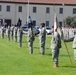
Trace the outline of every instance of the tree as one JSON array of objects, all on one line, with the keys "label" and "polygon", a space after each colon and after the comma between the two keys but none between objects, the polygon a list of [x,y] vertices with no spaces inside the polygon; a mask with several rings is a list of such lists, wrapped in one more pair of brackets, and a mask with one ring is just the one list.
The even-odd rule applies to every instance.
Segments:
[{"label": "tree", "polygon": [[72,17],[71,27],[72,26],[76,26],[76,16],[74,17]]},{"label": "tree", "polygon": [[64,25],[67,26],[76,26],[76,16],[70,17],[72,16],[68,16],[65,20],[64,18]]}]

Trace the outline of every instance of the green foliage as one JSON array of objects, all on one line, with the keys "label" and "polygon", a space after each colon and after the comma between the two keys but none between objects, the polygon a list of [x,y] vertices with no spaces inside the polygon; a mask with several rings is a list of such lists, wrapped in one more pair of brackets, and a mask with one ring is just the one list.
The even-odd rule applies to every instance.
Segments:
[{"label": "green foliage", "polygon": [[[13,41],[11,38],[11,41],[8,41],[6,38],[6,37],[3,39],[0,38],[0,75],[74,75],[76,74],[76,63],[74,60],[73,54],[72,43],[73,42],[70,42],[66,43],[71,57],[73,64],[73,65],[71,65],[67,52],[63,41],[62,43],[62,47],[60,51],[59,60],[59,67],[57,68],[53,68],[53,63],[51,54],[52,54],[50,47],[51,35],[47,36],[46,40],[45,55],[41,55],[40,53],[39,42],[39,38],[37,37],[35,38],[34,45],[34,52],[33,54],[29,54],[27,39],[27,36],[23,36],[23,40],[22,47],[20,48],[18,48],[18,43]],[[74,66],[75,66],[74,68],[73,66]]]},{"label": "green foliage", "polygon": [[76,16],[70,17],[72,16],[68,16],[65,20],[64,18],[64,25],[67,26],[76,26]]}]

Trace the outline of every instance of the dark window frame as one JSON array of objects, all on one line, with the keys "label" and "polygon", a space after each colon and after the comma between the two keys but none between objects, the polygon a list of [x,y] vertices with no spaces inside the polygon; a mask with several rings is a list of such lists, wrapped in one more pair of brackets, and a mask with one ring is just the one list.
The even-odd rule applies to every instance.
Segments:
[{"label": "dark window frame", "polygon": [[61,21],[60,20],[59,25],[62,26],[63,22]]},{"label": "dark window frame", "polygon": [[2,11],[2,5],[0,5],[0,11]]},{"label": "dark window frame", "polygon": [[49,27],[49,21],[46,21],[46,27]]},{"label": "dark window frame", "polygon": [[8,12],[10,12],[10,5],[7,5],[6,10]]},{"label": "dark window frame", "polygon": [[60,8],[59,10],[59,14],[63,14],[63,8]]},{"label": "dark window frame", "polygon": [[22,6],[19,6],[18,8],[18,12],[22,12]]},{"label": "dark window frame", "polygon": [[76,14],[76,8],[73,8],[73,14]]},{"label": "dark window frame", "polygon": [[33,7],[33,13],[36,13],[37,11],[37,7]]},{"label": "dark window frame", "polygon": [[46,13],[50,13],[50,7],[46,7]]}]

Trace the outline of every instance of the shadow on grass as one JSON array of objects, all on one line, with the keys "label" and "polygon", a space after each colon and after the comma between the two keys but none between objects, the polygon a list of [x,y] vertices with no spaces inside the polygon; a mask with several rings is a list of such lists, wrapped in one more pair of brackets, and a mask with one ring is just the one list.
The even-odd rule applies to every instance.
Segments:
[{"label": "shadow on grass", "polygon": [[52,56],[52,54],[46,54],[45,52],[45,55]]},{"label": "shadow on grass", "polygon": [[76,66],[58,66],[60,67],[64,67],[69,68],[76,69]]},{"label": "shadow on grass", "polygon": [[22,41],[22,43],[27,43],[27,41]]},{"label": "shadow on grass", "polygon": [[[32,48],[40,49],[40,47],[34,47]],[[46,48],[44,49],[48,49],[50,48]]]},{"label": "shadow on grass", "polygon": [[47,49],[51,49],[49,48],[44,48]]},{"label": "shadow on grass", "polygon": [[66,57],[69,55],[58,55],[60,56],[64,57],[62,56]]}]

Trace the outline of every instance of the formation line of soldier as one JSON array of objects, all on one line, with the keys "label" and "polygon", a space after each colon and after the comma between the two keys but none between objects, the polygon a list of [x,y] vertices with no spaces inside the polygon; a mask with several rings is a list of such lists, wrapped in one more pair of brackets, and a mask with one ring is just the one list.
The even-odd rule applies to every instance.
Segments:
[{"label": "formation line of soldier", "polygon": [[9,27],[11,26],[6,27],[6,31],[4,28],[4,26],[1,26],[1,31],[0,29],[1,33],[1,38],[4,39],[4,33],[6,33],[6,38],[7,36],[8,41],[10,41],[10,35],[12,37],[12,41],[14,38],[14,42],[17,42],[18,40],[18,47],[21,47],[22,45],[22,37],[23,33],[22,28],[15,25],[16,26]]},{"label": "formation line of soldier", "polygon": [[[60,36],[57,31],[57,29],[56,29],[52,36],[51,44],[52,54],[52,58],[54,63],[54,67],[58,67],[58,63],[59,51],[60,47],[58,46],[61,46],[61,41]],[[23,32],[21,27],[17,27],[16,25],[14,26],[11,27],[11,29],[9,25],[6,29],[6,35],[9,42],[10,40],[10,33],[13,40],[14,38],[14,42],[17,42],[18,40],[18,47],[22,47],[22,38]],[[40,48],[40,52],[43,56],[45,53],[45,48],[46,34],[45,23],[41,23],[41,29],[39,34]],[[33,30],[33,25],[28,25],[28,33],[27,38],[29,53],[32,54],[33,52],[33,43],[35,39],[35,34]],[[3,40],[4,38],[4,28],[2,25],[1,30],[1,36]]]},{"label": "formation line of soldier", "polygon": [[[51,46],[50,44],[52,51],[52,58],[54,65],[53,65],[55,68],[58,67],[58,63],[59,57],[60,48],[62,47],[61,44],[61,36],[57,30],[58,30],[58,26],[54,31],[54,27],[52,30],[53,30],[52,35]],[[11,29],[9,25],[6,29],[6,35],[9,42],[10,40],[10,33],[11,35],[11,36],[14,41],[14,42],[18,42],[18,46],[19,48],[22,47],[22,38],[23,32],[22,28],[15,25],[16,26],[12,26]],[[40,54],[44,55],[45,53],[45,49],[46,35],[45,23],[41,23],[41,29],[39,35],[40,49]],[[33,52],[33,43],[35,39],[35,34],[33,29],[33,25],[28,25],[28,33],[27,38],[29,53],[32,54]],[[4,35],[5,29],[4,31],[4,26],[2,26],[1,29],[1,38],[4,39]],[[76,53],[76,36],[73,42],[73,46],[75,53]],[[76,61],[76,54],[74,55]]]}]

